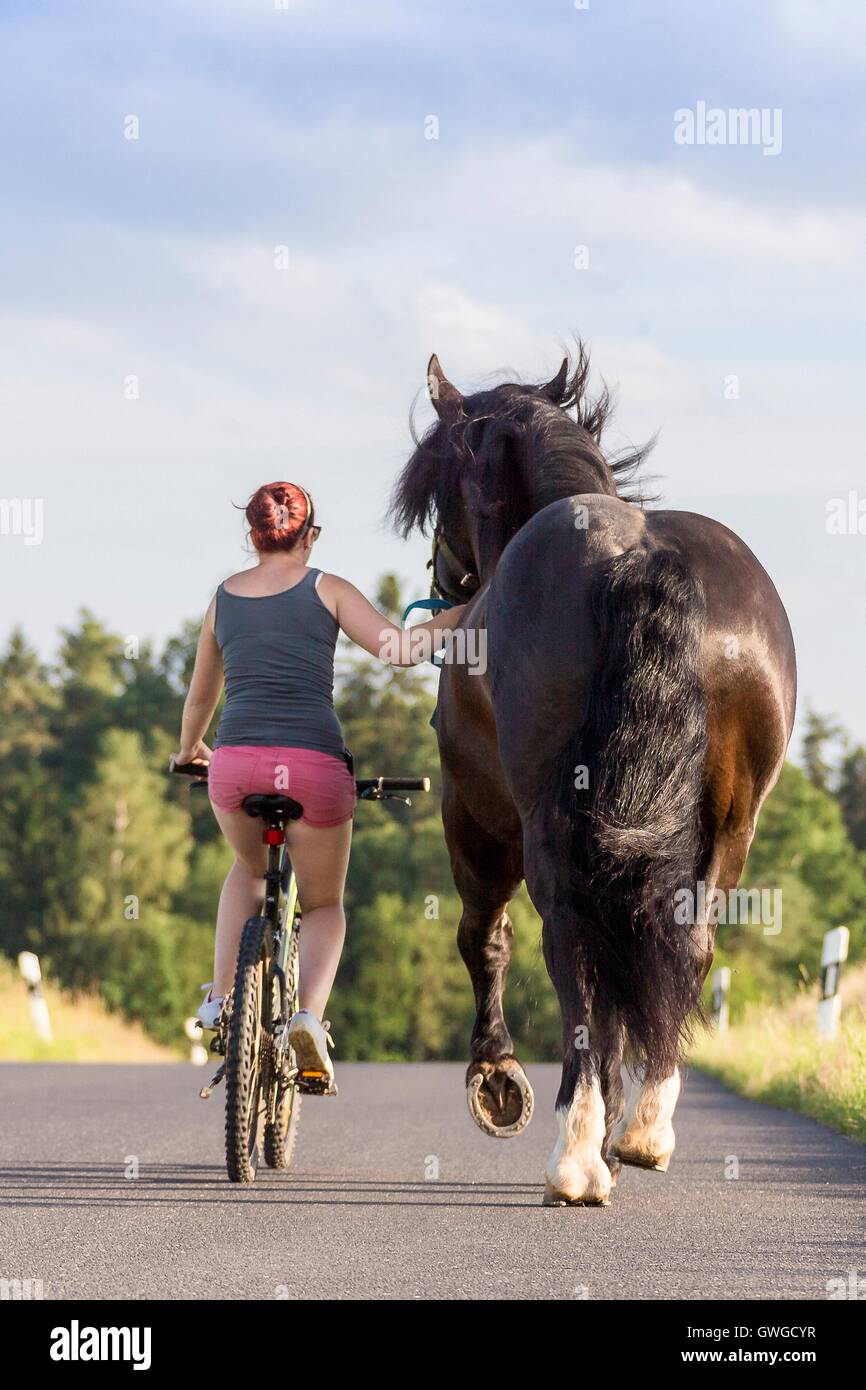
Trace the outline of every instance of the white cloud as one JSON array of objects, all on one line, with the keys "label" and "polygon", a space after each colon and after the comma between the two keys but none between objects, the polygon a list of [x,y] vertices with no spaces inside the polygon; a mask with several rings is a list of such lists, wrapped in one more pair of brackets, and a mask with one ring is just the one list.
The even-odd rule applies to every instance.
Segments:
[{"label": "white cloud", "polygon": [[866,9],[861,0],[821,0],[820,4],[812,0],[783,0],[779,14],[780,29],[791,46],[812,63],[821,58],[837,66],[866,67]]},{"label": "white cloud", "polygon": [[508,364],[520,372],[540,375],[552,344],[540,334],[532,331],[520,316],[503,308],[484,303],[454,284],[434,283],[418,288],[415,297],[418,336],[421,343],[432,345],[430,350],[439,351],[436,343],[447,344],[448,358],[443,369],[454,374],[498,371]]},{"label": "white cloud", "polygon": [[[653,246],[673,254],[695,258],[701,254],[744,261],[810,265],[857,265],[866,231],[866,214],[843,207],[823,208],[762,203],[718,192],[695,179],[659,168],[583,164],[559,144],[541,141],[467,155],[445,174],[439,195],[455,208],[479,207],[487,221],[511,229],[543,219],[546,225],[569,227],[575,244],[589,244],[591,255],[611,243]],[[701,157],[711,160],[716,151],[707,148]]]}]

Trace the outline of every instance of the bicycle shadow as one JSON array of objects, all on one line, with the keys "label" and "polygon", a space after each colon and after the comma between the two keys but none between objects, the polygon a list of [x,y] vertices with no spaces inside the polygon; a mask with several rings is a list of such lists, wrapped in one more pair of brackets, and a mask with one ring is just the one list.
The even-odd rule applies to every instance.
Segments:
[{"label": "bicycle shadow", "polygon": [[0,1167],[0,1207],[50,1208],[148,1204],[167,1205],[248,1203],[270,1205],[278,1202],[304,1206],[400,1206],[500,1208],[538,1204],[542,1190],[540,1184],[524,1182],[466,1182],[435,1180],[362,1179],[298,1172],[279,1173],[261,1168],[254,1184],[231,1184],[220,1165],[201,1163],[142,1163],[137,1176],[126,1176],[121,1164],[88,1164],[40,1164]]}]

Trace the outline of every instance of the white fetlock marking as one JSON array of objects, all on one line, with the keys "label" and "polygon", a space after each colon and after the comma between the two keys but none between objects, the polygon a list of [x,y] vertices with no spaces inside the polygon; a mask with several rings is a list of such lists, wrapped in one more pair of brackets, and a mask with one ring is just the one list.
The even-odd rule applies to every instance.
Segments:
[{"label": "white fetlock marking", "polygon": [[680,1072],[675,1068],[672,1074],[658,1083],[644,1083],[637,1094],[634,1108],[617,1134],[615,1146],[631,1153],[666,1161],[673,1151],[675,1141],[672,1121],[681,1086]]},{"label": "white fetlock marking", "polygon": [[578,1084],[569,1107],[556,1108],[559,1135],[547,1167],[547,1177],[551,1190],[572,1201],[598,1202],[608,1200],[611,1188],[611,1174],[601,1155],[605,1131],[605,1106],[597,1078],[589,1083]]}]

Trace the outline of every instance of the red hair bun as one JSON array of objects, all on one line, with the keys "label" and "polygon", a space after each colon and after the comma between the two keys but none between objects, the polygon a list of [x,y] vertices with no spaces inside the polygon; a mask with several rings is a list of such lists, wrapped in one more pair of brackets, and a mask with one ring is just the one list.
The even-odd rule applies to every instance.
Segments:
[{"label": "red hair bun", "polygon": [[287,482],[277,482],[261,486],[252,496],[246,508],[245,515],[250,528],[250,536],[256,551],[263,552],[291,549],[299,538],[308,532],[314,521],[313,503],[308,493],[300,486]]}]

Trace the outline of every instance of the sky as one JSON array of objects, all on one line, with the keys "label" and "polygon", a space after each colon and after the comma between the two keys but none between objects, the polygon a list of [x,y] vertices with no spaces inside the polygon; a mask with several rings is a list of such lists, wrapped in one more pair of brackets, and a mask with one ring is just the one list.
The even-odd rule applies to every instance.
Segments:
[{"label": "sky", "polygon": [[[666,506],[704,512],[737,530],[772,575],[790,615],[800,658],[801,703],[837,717],[866,741],[864,609],[866,562],[864,419],[866,8],[857,0],[739,0],[698,6],[688,0],[438,0],[434,6],[405,0],[78,0],[6,0],[0,14],[0,420],[0,499],[41,505],[41,536],[0,509],[0,641],[19,623],[47,659],[84,606],[122,636],[161,641],[203,611],[218,580],[247,562],[239,505],[263,481],[298,480],[314,495],[323,532],[314,560],[374,593],[377,575],[395,569],[410,595],[426,593],[429,541],[400,542],[384,520],[390,487],[411,449],[410,409],[422,429],[432,417],[422,389],[431,352],[463,390],[503,379],[544,380],[578,333],[619,401],[610,447],[660,434],[651,466]],[[763,111],[767,138],[711,144],[699,111]],[[855,520],[828,532],[833,499],[843,499]],[[703,139],[681,142],[686,111]]]}]

